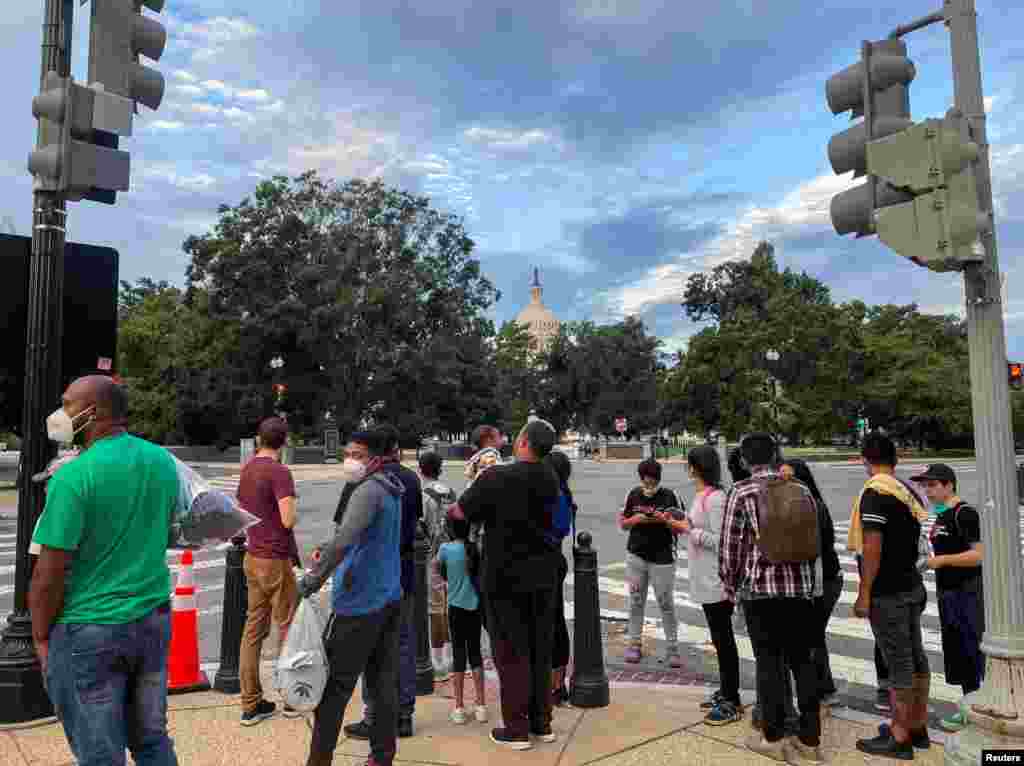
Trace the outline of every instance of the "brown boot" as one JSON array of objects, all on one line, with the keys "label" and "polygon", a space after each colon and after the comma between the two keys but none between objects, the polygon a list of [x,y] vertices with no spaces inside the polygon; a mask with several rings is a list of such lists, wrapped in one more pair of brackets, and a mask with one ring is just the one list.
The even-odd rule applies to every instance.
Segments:
[{"label": "brown boot", "polygon": [[311,750],[307,760],[306,766],[331,766],[333,762],[333,753],[325,753],[313,751]]},{"label": "brown boot", "polygon": [[906,742],[910,742],[915,725],[915,719],[917,691],[914,687],[909,689],[892,689],[893,710],[892,725],[891,729],[895,739],[898,732],[905,737]]}]

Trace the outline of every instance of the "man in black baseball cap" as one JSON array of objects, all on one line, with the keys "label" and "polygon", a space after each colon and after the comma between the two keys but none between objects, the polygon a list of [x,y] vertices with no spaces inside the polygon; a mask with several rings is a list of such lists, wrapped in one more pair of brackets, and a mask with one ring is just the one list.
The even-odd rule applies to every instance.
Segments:
[{"label": "man in black baseball cap", "polygon": [[[985,659],[980,647],[984,626],[984,608],[982,582],[982,567],[983,551],[978,510],[958,497],[956,473],[949,465],[932,463],[924,472],[912,477],[924,490],[937,514],[929,536],[934,554],[928,560],[929,569],[935,570],[937,597],[940,619],[945,677],[948,684],[960,685],[965,695],[979,689],[984,673]],[[966,725],[965,717],[959,710],[941,721],[940,726],[947,731],[956,732]]]},{"label": "man in black baseball cap", "polygon": [[929,465],[924,472],[911,477],[914,482],[921,482],[936,481],[952,485],[952,488],[955,492],[956,484],[956,475],[953,469],[949,465],[937,463]]}]

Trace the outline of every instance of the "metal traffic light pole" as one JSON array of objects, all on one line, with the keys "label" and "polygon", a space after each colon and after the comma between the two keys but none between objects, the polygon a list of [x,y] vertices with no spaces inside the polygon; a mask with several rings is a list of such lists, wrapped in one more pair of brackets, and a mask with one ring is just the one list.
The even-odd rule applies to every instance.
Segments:
[{"label": "metal traffic light pole", "polygon": [[[17,723],[52,716],[53,709],[45,689],[34,647],[27,598],[32,566],[28,551],[31,536],[43,503],[43,487],[30,479],[33,475],[44,470],[52,450],[44,429],[45,415],[59,403],[63,293],[63,265],[65,241],[65,202],[62,193],[35,188],[33,194],[33,226],[27,302],[27,332],[21,457],[17,521],[14,605],[0,640],[0,724]],[[50,71],[66,78],[70,72],[70,43],[73,3],[66,0],[44,0],[41,85]],[[38,148],[48,144],[46,133],[52,128],[41,120],[37,140]]]},{"label": "metal traffic light pole", "polygon": [[966,698],[964,708],[970,725],[946,741],[946,763],[964,766],[982,763],[983,750],[1020,749],[1024,744],[1024,576],[1020,546],[1021,533],[1006,365],[1007,361],[1001,283],[995,233],[989,150],[986,132],[975,0],[944,0],[944,10],[893,31],[891,39],[943,20],[950,31],[954,88],[954,110],[959,114],[962,139],[976,144],[980,150],[973,166],[979,210],[987,221],[980,235],[984,259],[964,264],[975,451],[981,482],[984,594],[986,627],[981,646],[986,658],[986,675],[980,689]]},{"label": "metal traffic light pole", "polygon": [[968,708],[969,726],[947,744],[946,756],[948,763],[981,763],[981,750],[997,748],[1021,748],[1024,735],[1024,579],[1020,546],[1020,527],[1008,385],[1005,378],[1006,346],[1001,285],[994,224],[989,148],[986,133],[975,0],[946,0],[944,9],[951,40],[955,98],[955,107],[963,116],[963,128],[980,149],[974,169],[980,211],[988,217],[988,228],[981,236],[985,260],[964,266],[968,326],[970,370],[976,456],[981,475],[982,527],[986,627],[981,647],[986,657],[986,678]]}]

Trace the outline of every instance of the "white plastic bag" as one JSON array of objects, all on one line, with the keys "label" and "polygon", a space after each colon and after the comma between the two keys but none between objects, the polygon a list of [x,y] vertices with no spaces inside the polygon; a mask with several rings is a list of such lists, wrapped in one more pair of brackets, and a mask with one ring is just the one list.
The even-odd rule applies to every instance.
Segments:
[{"label": "white plastic bag", "polygon": [[301,712],[312,712],[318,705],[325,690],[328,673],[328,664],[323,642],[324,623],[320,610],[313,599],[305,598],[300,601],[277,661],[275,671],[275,682],[285,704]]},{"label": "white plastic bag", "polygon": [[172,523],[168,547],[197,549],[222,542],[241,534],[250,527],[261,522],[259,518],[243,509],[234,497],[211,487],[204,477],[180,460],[172,455],[178,472],[179,486],[179,498]]}]

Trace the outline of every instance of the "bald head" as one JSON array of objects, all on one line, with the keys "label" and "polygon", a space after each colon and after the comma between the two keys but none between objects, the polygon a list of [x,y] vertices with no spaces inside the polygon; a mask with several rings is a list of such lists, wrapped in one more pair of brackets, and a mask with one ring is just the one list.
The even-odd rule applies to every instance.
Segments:
[{"label": "bald head", "polygon": [[69,385],[63,396],[63,407],[72,418],[91,410],[91,425],[86,428],[86,442],[90,443],[98,438],[122,431],[127,424],[128,404],[126,393],[122,386],[114,382],[112,378],[101,375],[92,375],[78,378]]}]

